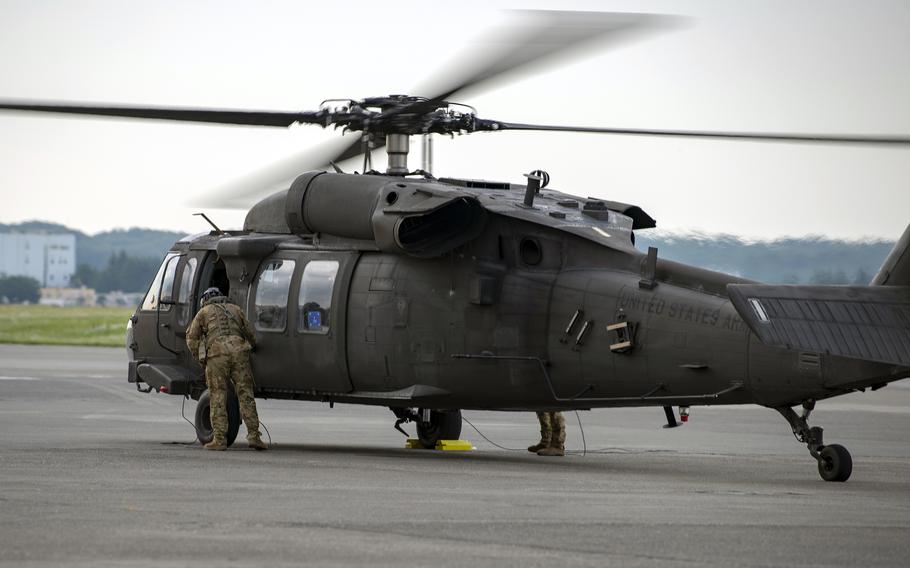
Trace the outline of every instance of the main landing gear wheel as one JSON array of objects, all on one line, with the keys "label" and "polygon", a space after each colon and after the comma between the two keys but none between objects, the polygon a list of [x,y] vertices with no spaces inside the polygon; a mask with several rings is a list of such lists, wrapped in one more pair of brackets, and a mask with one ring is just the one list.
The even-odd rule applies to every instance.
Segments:
[{"label": "main landing gear wheel", "polygon": [[[202,445],[204,445],[213,440],[213,434],[210,411],[210,392],[207,388],[200,397],[197,403],[195,414],[195,426],[197,434],[197,438]],[[227,409],[228,427],[226,435],[226,442],[227,446],[231,446],[235,440],[238,434],[241,421],[238,401],[236,396],[230,389],[227,394]]]},{"label": "main landing gear wheel", "polygon": [[442,440],[457,440],[460,436],[462,425],[462,418],[460,410],[430,410],[428,421],[418,420],[416,429],[419,441],[426,449],[432,449],[436,447],[437,441]]},{"label": "main landing gear wheel", "polygon": [[849,478],[852,472],[852,459],[850,453],[842,446],[837,444],[823,445],[823,429],[819,427],[808,427],[808,418],[815,405],[814,401],[805,401],[803,405],[803,412],[800,416],[790,407],[778,407],[774,409],[781,413],[790,424],[794,435],[798,441],[806,444],[811,455],[817,460],[819,474],[825,481],[844,482]]},{"label": "main landing gear wheel", "polygon": [[833,444],[824,447],[819,453],[818,470],[822,478],[826,481],[844,482],[849,478],[852,472],[852,459],[850,453],[842,446],[837,444]]}]

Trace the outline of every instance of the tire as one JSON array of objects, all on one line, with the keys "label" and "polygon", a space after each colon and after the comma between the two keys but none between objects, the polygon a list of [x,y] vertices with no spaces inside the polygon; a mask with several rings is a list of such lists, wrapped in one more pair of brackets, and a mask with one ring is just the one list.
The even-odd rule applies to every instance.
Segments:
[{"label": "tire", "polygon": [[819,454],[821,458],[818,463],[819,474],[825,481],[842,482],[846,481],[850,476],[852,472],[852,459],[850,453],[842,446],[837,444],[833,444],[824,447]]},{"label": "tire", "polygon": [[[207,388],[198,400],[195,412],[195,426],[199,442],[204,445],[213,439],[213,435],[210,412],[210,393]],[[227,409],[228,427],[226,435],[226,442],[227,446],[231,446],[234,442],[238,434],[241,421],[238,399],[231,389],[227,394]]]},{"label": "tire", "polygon": [[460,436],[462,425],[462,419],[460,410],[433,410],[430,414],[430,423],[417,422],[417,434],[420,442],[426,449],[435,449],[437,441],[442,440],[457,440]]}]

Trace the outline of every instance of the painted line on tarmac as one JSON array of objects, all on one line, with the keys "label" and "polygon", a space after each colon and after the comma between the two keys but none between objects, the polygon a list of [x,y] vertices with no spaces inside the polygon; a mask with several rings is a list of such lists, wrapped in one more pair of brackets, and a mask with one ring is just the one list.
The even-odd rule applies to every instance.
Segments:
[{"label": "painted line on tarmac", "polygon": [[112,384],[97,382],[94,380],[87,380],[80,378],[75,378],[74,382],[119,398],[125,401],[146,406],[157,406],[155,407],[169,406],[165,401],[155,397],[141,396],[136,395],[145,393],[139,393],[133,388],[128,387],[129,383],[124,381],[117,384]]},{"label": "painted line on tarmac", "polygon": [[20,376],[0,376],[0,381],[40,381],[44,379],[36,377]]},{"label": "painted line on tarmac", "polygon": [[100,374],[84,374],[77,372],[52,372],[48,374],[48,378],[60,380],[82,380],[91,379],[96,380],[100,379],[117,380],[122,379],[126,384],[125,375],[119,373],[115,374],[108,374],[104,375]]},{"label": "painted line on tarmac", "polygon": [[180,418],[171,417],[147,415],[125,414],[87,414],[80,417],[80,419],[87,420],[104,420],[128,422],[153,423],[179,423]]}]

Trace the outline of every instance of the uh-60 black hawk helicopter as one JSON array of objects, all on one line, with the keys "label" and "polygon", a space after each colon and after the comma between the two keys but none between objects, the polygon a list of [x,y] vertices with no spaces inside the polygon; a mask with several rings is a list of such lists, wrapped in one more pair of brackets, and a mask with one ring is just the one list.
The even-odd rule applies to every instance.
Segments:
[{"label": "uh-60 black hawk helicopter", "polygon": [[[415,421],[419,439],[426,447],[461,434],[461,410],[560,410],[634,406],[663,406],[670,425],[692,405],[759,404],[779,411],[818,463],[818,471],[826,481],[844,481],[851,475],[852,459],[844,447],[823,442],[822,430],[807,423],[816,401],[871,387],[876,389],[910,374],[910,227],[903,235],[870,286],[798,286],[764,285],[659,258],[654,247],[643,253],[634,247],[634,232],[654,227],[656,222],[638,206],[550,190],[546,172],[531,172],[525,184],[436,177],[407,167],[410,135],[536,130],[838,143],[909,144],[907,138],[667,131],[530,125],[484,119],[446,99],[468,86],[608,31],[615,34],[631,25],[603,26],[602,15],[546,14],[546,32],[479,66],[474,72],[427,97],[390,96],[340,102],[309,113],[65,105],[5,102],[0,108],[247,125],[286,126],[296,123],[340,126],[363,136],[333,157],[336,161],[366,153],[363,175],[308,170],[288,187],[261,200],[249,210],[242,231],[213,231],[179,240],[168,252],[144,300],[129,321],[129,381],[159,392],[198,398],[196,425],[202,442],[211,437],[204,377],[185,344],[185,331],[206,288],[215,285],[246,310],[258,333],[259,347],[252,357],[258,397],[376,405],[391,407],[398,421]],[[369,169],[369,151],[385,144],[389,164],[384,174]],[[238,432],[240,420],[235,400],[230,409],[229,444]]]}]

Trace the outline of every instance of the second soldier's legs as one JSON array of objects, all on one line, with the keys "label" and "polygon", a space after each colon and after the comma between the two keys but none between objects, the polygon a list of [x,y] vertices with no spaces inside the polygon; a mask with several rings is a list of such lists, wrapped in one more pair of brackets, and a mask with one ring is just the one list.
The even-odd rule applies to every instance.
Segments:
[{"label": "second soldier's legs", "polygon": [[548,417],[551,430],[551,434],[548,446],[541,449],[537,453],[542,456],[564,456],[565,452],[564,448],[566,438],[565,421],[561,412],[550,412]]},{"label": "second soldier's legs", "polygon": [[536,413],[540,426],[540,442],[527,448],[529,452],[535,453],[549,445],[552,432],[550,416],[550,413],[542,412],[538,412]]}]

